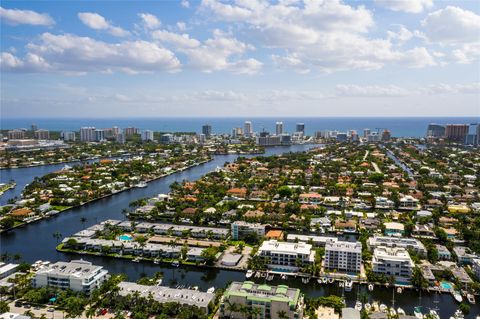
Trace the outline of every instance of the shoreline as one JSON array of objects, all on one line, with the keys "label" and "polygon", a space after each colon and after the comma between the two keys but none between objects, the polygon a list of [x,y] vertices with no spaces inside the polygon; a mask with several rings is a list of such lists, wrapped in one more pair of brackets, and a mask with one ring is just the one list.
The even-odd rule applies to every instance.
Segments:
[{"label": "shoreline", "polygon": [[[136,186],[130,186],[119,191],[89,200],[78,205],[72,206],[60,211],[56,214],[52,215],[41,216],[28,222],[22,222],[22,223],[7,229],[0,230],[0,233],[8,232],[17,228],[23,227],[24,226],[30,224],[46,219],[51,218],[74,208],[78,208],[99,200],[116,195],[125,191],[137,188]],[[176,173],[181,172],[194,167],[205,164],[211,161],[213,161],[213,157],[210,157],[209,159],[187,166],[181,169],[176,170],[145,180],[146,183],[148,183],[168,176]]]}]

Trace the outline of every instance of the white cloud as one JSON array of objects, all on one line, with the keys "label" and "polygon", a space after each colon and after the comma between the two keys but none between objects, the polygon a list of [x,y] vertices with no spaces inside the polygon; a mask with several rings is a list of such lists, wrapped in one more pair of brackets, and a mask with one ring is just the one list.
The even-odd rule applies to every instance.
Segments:
[{"label": "white cloud", "polygon": [[150,29],[154,29],[158,28],[161,24],[161,23],[158,18],[154,15],[147,13],[142,13],[138,14],[142,21],[142,25],[143,24],[145,28]]},{"label": "white cloud", "polygon": [[471,11],[465,10],[457,7],[447,6],[446,8],[430,13],[422,22],[426,37],[431,42],[443,44],[455,44],[476,42],[480,42],[480,16]]},{"label": "white cloud", "polygon": [[411,13],[420,13],[425,10],[433,6],[433,0],[375,0],[375,3],[378,5],[386,8],[393,11],[401,11]]},{"label": "white cloud", "polygon": [[184,8],[189,8],[190,6],[190,5],[189,1],[185,0],[182,0],[181,2],[181,6]]},{"label": "white cloud", "polygon": [[90,28],[97,30],[103,30],[108,31],[111,35],[119,37],[123,37],[127,36],[131,33],[119,27],[114,26],[109,22],[102,16],[96,13],[86,12],[81,12],[77,14],[80,21]]},{"label": "white cloud", "polygon": [[9,24],[13,25],[17,25],[24,24],[33,25],[50,26],[55,24],[55,22],[48,14],[44,13],[38,13],[34,11],[28,10],[10,9],[6,9],[0,6],[0,18]]},{"label": "white cloud", "polygon": [[165,71],[174,72],[180,70],[180,62],[171,51],[162,47],[157,44],[145,41],[126,41],[113,44],[95,40],[88,37],[81,37],[69,34],[59,35],[45,33],[40,36],[39,42],[29,43],[26,47],[28,51],[27,55],[23,58],[16,57],[9,53],[2,53],[1,65],[3,70],[15,72],[62,72],[76,74],[91,72],[100,72],[109,73],[114,72],[137,73],[145,73],[157,71]]},{"label": "white cloud", "polygon": [[229,22],[235,22],[248,36],[267,48],[285,50],[271,55],[275,65],[284,68],[290,68],[300,73],[306,73],[314,70],[322,72],[332,72],[342,70],[374,70],[382,68],[387,64],[395,64],[411,67],[422,67],[436,64],[434,58],[428,53],[427,49],[422,47],[409,50],[403,50],[393,47],[392,40],[400,44],[410,39],[414,34],[401,25],[398,32],[390,32],[388,39],[370,38],[367,33],[374,25],[373,14],[363,6],[353,6],[345,4],[339,0],[326,1],[312,0],[307,1],[302,5],[294,1],[283,1],[273,4],[266,2],[253,0],[245,1],[238,1],[233,4],[228,4],[213,0],[204,0],[201,5],[201,11],[211,15],[212,19]]},{"label": "white cloud", "polygon": [[152,37],[155,39],[165,43],[172,44],[176,48],[194,48],[200,46],[200,41],[192,38],[187,34],[180,34],[164,30],[157,30],[152,32]]}]

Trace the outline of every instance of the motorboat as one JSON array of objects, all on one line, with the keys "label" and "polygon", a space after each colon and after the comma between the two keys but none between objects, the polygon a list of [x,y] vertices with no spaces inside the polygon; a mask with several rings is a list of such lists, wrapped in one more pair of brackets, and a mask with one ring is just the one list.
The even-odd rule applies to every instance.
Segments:
[{"label": "motorboat", "polygon": [[322,284],[323,282],[321,278],[318,278],[317,281],[318,284]]},{"label": "motorboat", "polygon": [[322,277],[322,281],[325,285],[328,281],[327,277]]},{"label": "motorboat", "polygon": [[329,284],[333,284],[334,282],[334,278],[328,278],[327,280]]},{"label": "motorboat", "polygon": [[254,273],[253,270],[247,270],[246,274],[246,278],[248,279],[252,277]]},{"label": "motorboat", "polygon": [[397,314],[397,310],[396,312],[395,308],[391,307],[393,308],[390,308],[388,312],[391,317],[395,317]]},{"label": "motorboat", "polygon": [[340,281],[339,283],[339,287],[343,288],[345,284],[345,282],[344,281]]},{"label": "motorboat", "polygon": [[266,280],[268,281],[272,281],[274,278],[274,274],[268,274]]},{"label": "motorboat", "polygon": [[282,274],[281,277],[282,280],[286,280],[288,278],[286,274]]},{"label": "motorboat", "polygon": [[386,313],[388,309],[388,307],[384,304],[380,304],[379,308],[381,312]]},{"label": "motorboat", "polygon": [[474,304],[476,303],[474,295],[470,293],[467,293],[466,298],[467,296],[467,301],[468,299],[469,303]]},{"label": "motorboat", "polygon": [[371,291],[375,290],[374,289],[374,285],[373,284],[369,284],[368,286],[368,290]]},{"label": "motorboat", "polygon": [[139,184],[135,184],[135,187],[142,188],[144,188],[148,186],[148,185],[147,183],[142,181],[142,182],[137,183]]},{"label": "motorboat", "polygon": [[421,311],[421,307],[415,307],[414,310],[414,314],[417,319],[423,319],[424,317],[422,312]]},{"label": "motorboat", "polygon": [[160,262],[161,261],[157,258],[155,258],[153,262],[155,264],[159,264]]},{"label": "motorboat", "polygon": [[403,291],[404,290],[400,287],[398,287],[396,291],[397,293],[401,294]]},{"label": "motorboat", "polygon": [[372,308],[371,304],[367,302],[368,303],[365,303],[364,307],[367,312],[369,312]]},{"label": "motorboat", "polygon": [[360,301],[356,301],[355,307],[354,308],[359,311],[361,311],[363,307],[362,303]]},{"label": "motorboat", "polygon": [[429,313],[431,319],[440,319],[440,317],[437,312],[436,310],[431,309]]},{"label": "motorboat", "polygon": [[213,294],[215,292],[215,288],[214,287],[210,287],[207,291],[207,293]]},{"label": "motorboat", "polygon": [[310,279],[310,277],[303,277],[302,279],[302,283],[307,284],[309,283]]},{"label": "motorboat", "polygon": [[136,263],[140,262],[140,257],[137,257],[132,260],[134,262],[138,262]]},{"label": "motorboat", "polygon": [[404,310],[400,307],[398,307],[397,310],[398,315],[405,315],[406,314]]},{"label": "motorboat", "polygon": [[377,301],[373,301],[372,304],[372,310],[375,312],[379,311],[379,305]]},{"label": "motorboat", "polygon": [[452,294],[455,300],[460,303],[463,301],[463,297],[461,295],[459,291],[455,290],[453,292],[452,290]]},{"label": "motorboat", "polygon": [[450,319],[463,319],[464,317],[464,316],[462,312],[463,311],[457,310],[456,310],[453,316],[450,317]]},{"label": "motorboat", "polygon": [[352,291],[353,286],[353,282],[350,280],[349,280],[345,282],[345,291],[348,292]]},{"label": "motorboat", "polygon": [[174,261],[170,264],[175,267],[179,267],[180,266],[180,262],[176,260],[177,261]]}]

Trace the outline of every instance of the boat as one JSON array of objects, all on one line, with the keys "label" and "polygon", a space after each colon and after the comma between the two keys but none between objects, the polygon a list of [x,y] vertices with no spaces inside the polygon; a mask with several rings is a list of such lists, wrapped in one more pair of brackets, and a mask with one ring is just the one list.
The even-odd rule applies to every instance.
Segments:
[{"label": "boat", "polygon": [[476,303],[474,295],[470,293],[466,293],[468,294],[466,296],[469,303],[474,304]]},{"label": "boat", "polygon": [[274,278],[274,274],[268,274],[267,278],[265,279],[268,281],[272,281]]},{"label": "boat", "polygon": [[355,307],[354,308],[359,311],[361,311],[363,307],[362,303],[360,301],[356,301]]},{"label": "boat", "polygon": [[369,312],[372,308],[371,304],[367,302],[368,303],[365,303],[364,307],[367,312]]},{"label": "boat", "polygon": [[261,278],[266,278],[267,274],[266,272],[263,272],[259,275],[261,275]]},{"label": "boat", "polygon": [[328,278],[327,280],[329,284],[335,283],[334,282],[334,278]]},{"label": "boat", "polygon": [[381,312],[386,313],[388,309],[388,307],[384,304],[380,304],[379,308]]},{"label": "boat", "polygon": [[450,319],[463,319],[464,317],[463,313],[459,310],[456,310],[456,311],[453,316],[450,317]]},{"label": "boat", "polygon": [[345,283],[344,281],[340,281],[339,283],[339,287],[342,287],[340,288],[344,287]]},{"label": "boat", "polygon": [[322,281],[325,285],[328,281],[327,277],[322,277]]},{"label": "boat", "polygon": [[419,319],[423,319],[423,317],[424,317],[422,312],[421,311],[421,307],[415,307],[414,309],[414,313],[415,317]]},{"label": "boat", "polygon": [[310,277],[303,277],[302,279],[302,283],[307,284],[309,283],[310,279]]},{"label": "boat", "polygon": [[405,315],[406,314],[404,310],[400,307],[398,307],[397,310],[398,315]]},{"label": "boat", "polygon": [[193,285],[192,290],[198,291],[199,289],[199,287],[198,286],[194,286]]},{"label": "boat", "polygon": [[391,317],[395,317],[397,314],[397,310],[396,312],[395,308],[391,307],[393,308],[390,308],[388,312]]},{"label": "boat", "polygon": [[459,291],[454,290],[453,292],[452,290],[452,294],[455,300],[460,303],[463,301],[463,297],[461,295]]},{"label": "boat", "polygon": [[440,317],[437,312],[436,310],[431,309],[429,313],[431,319],[440,319]]},{"label": "boat", "polygon": [[248,279],[251,278],[254,273],[253,270],[247,270],[246,274],[246,278]]},{"label": "boat", "polygon": [[323,282],[321,278],[319,278],[318,280],[317,278],[317,283],[320,284],[324,283]]},{"label": "boat", "polygon": [[372,310],[375,312],[379,311],[379,305],[377,301],[373,301],[372,304]]},{"label": "boat", "polygon": [[180,262],[176,260],[172,262],[171,265],[175,267],[179,267],[180,266]]},{"label": "boat", "polygon": [[368,286],[368,290],[371,291],[373,291],[374,287],[374,285],[373,284],[369,284]]},{"label": "boat", "polygon": [[157,258],[155,258],[153,262],[155,264],[159,264],[160,260]]},{"label": "boat", "polygon": [[140,257],[137,257],[132,260],[134,262],[138,262],[136,263],[140,262]]},{"label": "boat", "polygon": [[348,292],[352,291],[353,285],[353,281],[349,280],[345,281],[345,291]]},{"label": "boat", "polygon": [[404,291],[403,290],[401,287],[398,287],[396,292],[400,294]]},{"label": "boat", "polygon": [[286,274],[282,274],[281,277],[281,279],[286,280],[288,278]]},{"label": "boat", "polygon": [[215,292],[215,288],[214,287],[210,287],[207,291],[207,293],[213,294]]},{"label": "boat", "polygon": [[142,181],[140,182],[136,184],[135,183],[135,187],[140,188],[144,188],[148,186],[148,184],[146,182]]},{"label": "boat", "polygon": [[260,278],[261,276],[261,275],[260,271],[257,271],[254,276],[256,277],[254,278]]}]

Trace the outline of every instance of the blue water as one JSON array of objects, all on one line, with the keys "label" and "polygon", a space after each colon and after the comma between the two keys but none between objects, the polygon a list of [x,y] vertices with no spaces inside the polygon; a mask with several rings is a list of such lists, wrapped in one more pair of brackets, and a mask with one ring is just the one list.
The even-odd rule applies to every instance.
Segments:
[{"label": "blue water", "polygon": [[252,121],[254,131],[259,132],[264,129],[271,132],[275,132],[275,123],[283,120],[285,132],[295,132],[295,124],[299,122],[305,123],[306,134],[312,135],[315,131],[332,130],[345,131],[353,129],[362,134],[364,128],[369,128],[373,131],[377,128],[387,128],[392,132],[392,136],[413,137],[424,137],[429,123],[448,124],[466,124],[480,122],[480,113],[478,117],[411,117],[407,118],[379,117],[368,118],[358,117],[290,117],[286,118],[278,117],[270,117],[242,118],[238,117],[222,118],[218,117],[200,118],[175,118],[171,117],[159,118],[0,118],[0,129],[29,128],[33,122],[40,128],[52,130],[78,130],[82,126],[94,126],[98,128],[105,128],[116,126],[123,128],[133,126],[142,129],[148,129],[165,132],[201,132],[201,126],[207,123],[211,125],[214,133],[230,133],[234,127],[242,127],[246,120]]},{"label": "blue water", "polygon": [[132,236],[128,235],[122,235],[118,237],[120,238],[119,239],[123,241],[132,241],[133,237],[132,239]]}]

